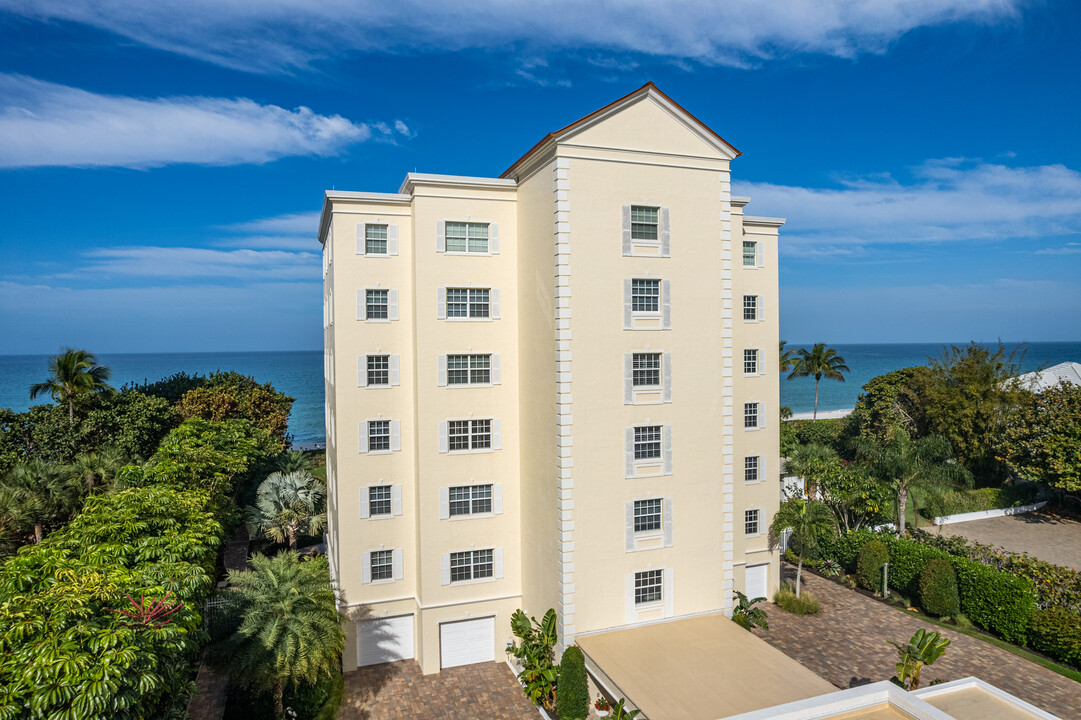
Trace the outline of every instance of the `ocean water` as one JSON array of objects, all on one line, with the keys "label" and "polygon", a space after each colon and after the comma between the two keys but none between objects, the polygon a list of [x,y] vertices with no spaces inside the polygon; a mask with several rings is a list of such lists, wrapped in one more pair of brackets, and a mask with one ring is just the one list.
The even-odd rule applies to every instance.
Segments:
[{"label": "ocean water", "polygon": [[[112,369],[112,384],[118,387],[131,382],[154,381],[181,371],[205,374],[218,370],[234,370],[254,377],[261,382],[271,382],[278,390],[296,398],[288,426],[297,444],[325,442],[324,411],[323,356],[321,351],[298,352],[266,352],[99,355],[99,361]],[[940,356],[943,344],[834,345],[851,369],[844,382],[822,380],[820,388],[819,411],[853,408],[863,385],[874,376],[904,367],[926,364],[928,356]],[[23,412],[29,405],[28,386],[46,378],[48,357],[32,355],[0,356],[0,406]],[[1081,361],[1081,342],[1030,343],[1020,364],[1025,372],[1068,361]],[[789,381],[781,375],[780,400],[795,412],[811,412],[814,400],[814,378],[800,378]]]}]

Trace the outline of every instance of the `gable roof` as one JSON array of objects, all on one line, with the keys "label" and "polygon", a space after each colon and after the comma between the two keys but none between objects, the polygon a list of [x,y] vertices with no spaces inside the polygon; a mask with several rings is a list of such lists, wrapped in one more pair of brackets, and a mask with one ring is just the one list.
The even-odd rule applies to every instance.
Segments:
[{"label": "gable roof", "polygon": [[1040,371],[1031,372],[1018,376],[1023,386],[1032,391],[1038,393],[1064,382],[1070,382],[1081,386],[1081,363],[1073,362],[1064,362]]},{"label": "gable roof", "polygon": [[639,88],[607,105],[564,127],[548,134],[544,137],[499,176],[503,178],[509,177],[539,151],[551,144],[568,138],[606,116],[614,113],[648,95],[652,96],[673,111],[694,131],[708,143],[720,147],[735,157],[739,157],[742,153],[710,128],[660,90],[653,82],[649,81]]}]

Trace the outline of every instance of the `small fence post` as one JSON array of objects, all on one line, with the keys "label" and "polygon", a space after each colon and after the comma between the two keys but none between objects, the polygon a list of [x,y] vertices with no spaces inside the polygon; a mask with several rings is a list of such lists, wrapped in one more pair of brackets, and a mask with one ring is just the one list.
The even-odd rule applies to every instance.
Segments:
[{"label": "small fence post", "polygon": [[888,567],[889,563],[887,562],[883,564],[883,598],[889,598],[888,579]]}]

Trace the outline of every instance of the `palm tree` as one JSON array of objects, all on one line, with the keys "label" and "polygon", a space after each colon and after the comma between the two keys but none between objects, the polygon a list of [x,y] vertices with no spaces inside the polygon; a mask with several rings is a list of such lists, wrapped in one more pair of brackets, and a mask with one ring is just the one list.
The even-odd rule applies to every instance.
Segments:
[{"label": "palm tree", "polygon": [[64,470],[76,478],[82,485],[85,491],[89,493],[101,487],[110,485],[120,469],[128,463],[128,458],[121,450],[114,448],[107,448],[99,452],[80,453]]},{"label": "palm tree", "polygon": [[80,397],[97,392],[108,392],[113,390],[106,382],[111,376],[110,368],[98,364],[96,355],[81,349],[63,348],[60,354],[52,356],[49,362],[50,378],[44,382],[34,384],[30,386],[30,398],[33,399],[43,394],[49,394],[56,402],[67,402],[69,411],[69,424],[74,424],[74,401]]},{"label": "palm tree", "polygon": [[830,447],[820,444],[811,443],[798,445],[789,453],[789,457],[785,461],[785,472],[805,479],[805,497],[815,497],[817,488],[824,474],[832,470],[839,459],[836,452]]},{"label": "palm tree", "polygon": [[791,538],[799,548],[799,557],[796,580],[796,597],[800,596],[800,585],[803,560],[806,552],[816,549],[821,535],[835,532],[835,520],[832,512],[822,501],[793,498],[781,504],[769,528],[769,541],[771,545],[776,543],[786,529],[791,529]]},{"label": "palm tree", "polygon": [[326,526],[325,501],[325,491],[308,471],[295,471],[286,473],[276,472],[268,476],[257,489],[256,504],[247,508],[246,521],[251,535],[263,534],[269,539],[278,543],[288,541],[291,550],[296,550],[298,534],[315,535]]},{"label": "palm tree", "polygon": [[0,507],[15,524],[33,527],[35,543],[43,541],[45,523],[69,518],[77,507],[82,496],[81,483],[38,457],[18,463],[12,468],[0,483]]},{"label": "palm tree", "polygon": [[794,360],[796,350],[792,348],[787,348],[786,350],[787,341],[781,340],[779,343],[779,368],[780,372],[787,372],[791,370],[791,366]]},{"label": "palm tree", "polygon": [[857,438],[853,443],[858,455],[863,458],[878,477],[892,487],[897,495],[897,521],[895,525],[898,537],[904,532],[907,500],[910,493],[933,494],[971,480],[971,474],[961,466],[950,462],[951,448],[949,441],[941,436],[933,435],[913,441],[904,430],[895,427],[882,445],[867,438]]},{"label": "palm tree", "polygon": [[822,378],[833,379],[843,382],[844,378],[842,373],[850,371],[843,358],[833,349],[828,347],[823,343],[816,343],[810,351],[801,347],[791,361],[792,373],[788,376],[789,380],[799,377],[813,376],[816,382],[813,420],[817,420],[817,408],[819,393],[819,383]]},{"label": "palm tree", "polygon": [[229,573],[230,589],[225,592],[225,597],[237,623],[235,631],[220,644],[215,659],[239,686],[273,691],[276,720],[285,720],[283,694],[286,688],[315,683],[321,674],[330,674],[337,667],[344,645],[344,636],[326,561],[322,558],[304,561],[296,552],[283,552],[272,558],[257,554],[252,557],[253,570]]},{"label": "palm tree", "polygon": [[304,451],[300,450],[287,450],[277,457],[275,464],[278,470],[283,473],[299,471],[309,471],[312,467],[312,463]]}]

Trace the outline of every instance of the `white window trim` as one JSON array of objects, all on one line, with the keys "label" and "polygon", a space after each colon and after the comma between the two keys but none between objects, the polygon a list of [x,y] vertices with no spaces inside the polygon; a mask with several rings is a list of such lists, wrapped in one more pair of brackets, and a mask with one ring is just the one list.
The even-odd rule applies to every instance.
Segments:
[{"label": "white window trim", "polygon": [[[744,317],[743,322],[748,323],[760,323],[765,322],[763,309],[764,305],[763,300],[764,296],[760,294],[745,293],[741,295],[741,302],[740,309],[741,317]],[[742,304],[743,298],[748,296],[752,296],[756,298],[756,316],[754,320],[746,319],[743,315],[744,308]]]},{"label": "white window trim", "polygon": [[743,419],[743,430],[747,432],[753,432],[761,430],[765,428],[764,419],[765,421],[764,408],[764,403],[757,401],[753,401],[744,403],[745,406],[751,404],[757,405],[756,424],[754,427],[747,427],[745,423],[746,421],[746,408],[744,408]]},{"label": "white window trim", "polygon": [[[662,617],[667,618],[674,616],[674,573],[672,567],[653,567],[651,563],[644,568],[635,569],[626,574],[625,599],[625,619],[628,624],[634,624],[638,622],[639,612],[654,612],[658,609],[662,610]],[[637,605],[634,601],[635,572],[643,572],[651,570],[662,570],[661,600]]]},{"label": "white window trim", "polygon": [[[502,371],[500,354],[491,352],[476,352],[467,350],[463,352],[451,352],[439,355],[438,360],[437,383],[439,387],[445,387],[451,389],[465,389],[488,388],[501,385],[501,379]],[[489,359],[489,383],[449,383],[449,357],[452,355],[479,356],[487,355]]]},{"label": "white window trim", "polygon": [[[367,585],[382,585],[397,582],[404,578],[403,567],[404,563],[403,552],[402,548],[388,548],[384,546],[372,548],[362,553],[362,572],[361,583]],[[372,579],[371,574],[372,567],[371,562],[371,552],[387,552],[391,552],[391,577],[377,580]]]},{"label": "white window trim", "polygon": [[[654,201],[634,201],[621,206],[622,255],[626,257],[642,257],[665,258],[670,257],[670,208]],[[657,231],[658,236],[656,240],[633,238],[632,233],[632,207],[654,208],[658,211]],[[640,252],[640,249],[660,250],[660,253],[654,252]]]},{"label": "white window trim", "polygon": [[[375,456],[392,454],[401,450],[401,421],[398,419],[380,417],[368,418],[359,423],[358,435],[363,435],[365,449],[359,452],[359,454],[370,455]],[[369,425],[372,422],[390,422],[390,448],[385,450],[370,450],[370,441],[371,437]],[[397,447],[395,447],[396,443],[397,438]]]},{"label": "white window trim", "polygon": [[[477,417],[470,416],[466,417],[447,418],[441,422],[440,437],[441,444],[445,430],[446,444],[446,450],[440,449],[440,454],[453,455],[485,454],[495,452],[502,449],[501,418],[489,416]],[[491,446],[487,448],[472,448],[465,450],[450,450],[449,445],[449,423],[464,421],[482,421],[491,420]],[[472,427],[470,427],[470,436],[472,439]]]},{"label": "white window trim", "polygon": [[[440,488],[440,519],[454,522],[468,520],[490,518],[503,514],[503,483],[469,481],[471,482],[445,486]],[[450,502],[449,491],[451,487],[469,487],[487,485],[492,486],[491,497],[492,510],[486,513],[469,513],[454,515],[450,514]]]},{"label": "white window trim", "polygon": [[764,483],[766,480],[764,471],[765,467],[765,455],[745,455],[744,459],[751,457],[758,457],[757,472],[757,480],[751,481],[746,480],[746,466],[744,463],[744,485],[756,485]]},{"label": "white window trim", "polygon": [[[644,349],[637,349],[624,354],[624,405],[654,405],[672,403],[672,354],[660,349],[649,348],[648,346]],[[634,354],[656,354],[661,356],[661,364],[659,370],[660,384],[655,386],[634,386],[633,381],[633,358]],[[659,395],[659,399],[641,399],[650,395]]]},{"label": "white window trim", "polygon": [[453,554],[488,550],[492,550],[493,554],[493,576],[484,578],[473,578],[469,580],[463,580],[455,581],[450,579],[451,575],[448,575],[448,582],[444,585],[456,587],[495,582],[503,579],[503,574],[501,571],[503,564],[503,547],[490,547],[486,546],[481,548],[474,547],[457,549],[449,551],[445,555],[449,573],[450,565],[450,559]]},{"label": "white window trim", "polygon": [[[641,478],[669,476],[673,474],[672,466],[673,462],[673,435],[672,426],[667,424],[659,424],[661,431],[661,454],[659,458],[634,458],[634,430],[638,427],[654,426],[658,424],[647,418],[644,422],[625,428],[625,462],[630,473],[625,476],[629,478]],[[662,469],[658,472],[644,473],[639,470],[643,467],[658,466]]]},{"label": "white window trim", "polygon": [[[398,484],[384,483],[372,483],[361,487],[360,506],[360,519],[376,521],[381,520],[387,520],[402,516],[402,486]],[[391,505],[391,512],[387,514],[371,515],[370,489],[373,487],[391,487],[390,501]]]},{"label": "white window trim", "polygon": [[766,534],[764,527],[765,523],[764,520],[765,516],[763,508],[758,507],[745,507],[743,512],[752,511],[757,511],[758,515],[758,522],[757,520],[758,530],[756,533],[746,533],[746,518],[744,518],[744,536],[749,538],[760,537]]},{"label": "white window trim", "polygon": [[[389,222],[377,221],[375,222],[362,222],[356,224],[356,241],[355,254],[369,258],[386,258],[399,256],[399,247],[398,224]],[[381,225],[387,227],[387,253],[367,253],[367,242],[366,229],[368,225]]]},{"label": "white window trim", "polygon": [[[501,319],[501,294],[499,288],[491,286],[473,286],[469,284],[459,284],[455,285],[446,285],[437,289],[437,319],[449,322],[490,322]],[[472,317],[468,316],[451,317],[447,312],[447,289],[489,290],[489,299],[488,303],[489,315],[485,317]],[[469,303],[467,300],[467,311]]]},{"label": "white window trim", "polygon": [[[357,370],[358,388],[375,390],[384,389],[389,389],[400,386],[400,355],[382,351],[378,349],[376,351],[358,355],[358,366]],[[367,361],[370,356],[388,356],[388,384],[368,384],[368,374]]]},{"label": "white window trim", "polygon": [[751,265],[744,264],[742,250],[742,242],[740,248],[740,259],[741,257],[740,267],[745,270],[756,270],[764,268],[763,247],[763,243],[759,240],[749,240],[744,236],[743,242],[749,242],[755,244],[755,262]]},{"label": "white window trim", "polygon": [[[445,218],[438,223],[437,232],[442,233],[437,242],[437,247],[442,247],[442,250],[436,249],[442,254],[454,256],[466,256],[485,257],[500,254],[500,247],[499,224],[490,220],[480,219],[467,219]],[[468,250],[468,234],[467,239],[467,251],[452,251],[446,249],[446,223],[458,223],[488,225],[488,250],[484,252],[472,252]]]},{"label": "white window trim", "polygon": [[[623,330],[648,332],[653,331],[671,331],[671,280],[663,277],[653,277],[647,274],[630,276],[623,279]],[[639,311],[633,310],[633,280],[644,280],[655,281],[659,282],[658,311]],[[639,327],[639,320],[659,320],[659,324],[655,327]]]},{"label": "white window trim", "polygon": [[[359,322],[378,324],[383,324],[397,321],[399,317],[399,310],[398,305],[399,295],[397,289],[378,286],[366,286],[358,290],[357,309]],[[367,292],[370,290],[386,291],[388,300],[387,304],[388,318],[367,318]],[[331,314],[333,314],[333,303],[331,299]]]},{"label": "white window trim", "polygon": [[756,352],[756,360],[755,364],[756,370],[754,373],[749,373],[745,372],[745,359],[742,360],[744,367],[743,377],[759,377],[763,375],[762,369],[763,365],[763,354],[761,348],[753,346],[743,348],[744,351],[752,350]]}]

